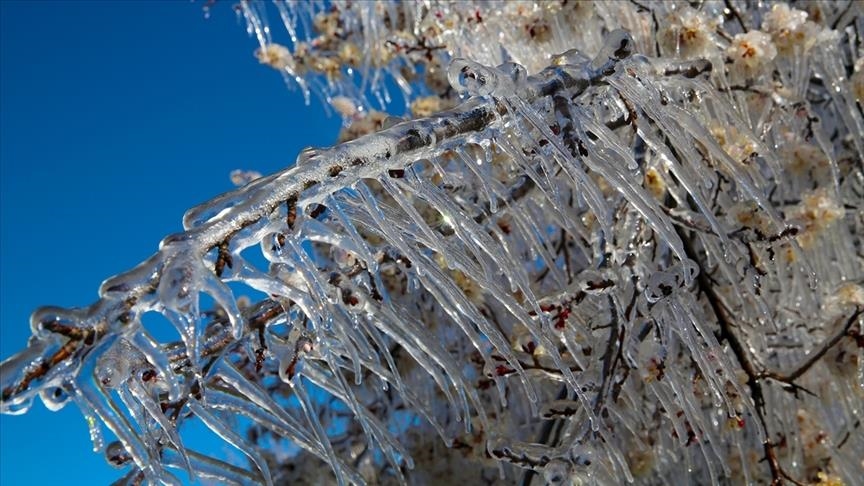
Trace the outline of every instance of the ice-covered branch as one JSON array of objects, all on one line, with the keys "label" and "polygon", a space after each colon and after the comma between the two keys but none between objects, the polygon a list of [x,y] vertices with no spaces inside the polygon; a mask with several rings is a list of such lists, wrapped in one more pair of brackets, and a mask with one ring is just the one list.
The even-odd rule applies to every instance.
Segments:
[{"label": "ice-covered branch", "polygon": [[[132,465],[125,480],[176,483],[175,469],[232,483],[276,483],[320,473],[340,484],[482,479],[490,474],[531,482],[655,483],[684,470],[698,482],[810,481],[861,477],[861,410],[862,202],[861,23],[840,7],[819,3],[819,16],[783,5],[746,11],[736,2],[706,2],[699,9],[677,4],[625,2],[471,5],[334,2],[330,8],[275,3],[293,49],[275,43],[264,4],[242,2],[238,10],[260,42],[259,59],[322,95],[346,117],[346,134],[367,133],[375,118],[364,96],[384,90],[377,73],[387,69],[409,96],[408,65],[417,66],[433,94],[411,108],[424,114],[327,149],[306,149],[291,167],[187,211],[183,232],[163,239],[158,253],[134,269],[103,282],[98,301],[86,309],[42,308],[32,316],[33,337],[25,350],[0,364],[3,413],[24,413],[36,395],[54,410],[73,400],[88,418],[95,445],[114,465]],[[187,446],[182,423],[197,419],[249,460],[243,467]],[[177,340],[159,343],[151,334],[144,315],[163,318],[177,330]],[[103,446],[103,428],[118,441]],[[481,44],[497,35],[501,45]]]},{"label": "ice-covered branch", "polygon": [[[184,218],[185,233],[167,236],[160,245],[160,251],[131,272],[108,279],[99,291],[104,300],[90,307],[87,312],[47,308],[34,315],[34,324],[48,334],[60,334],[73,342],[86,341],[90,347],[114,328],[127,325],[128,309],[160,287],[165,269],[183,273],[182,278],[201,269],[179,269],[171,266],[178,260],[190,259],[180,263],[196,267],[195,261],[214,249],[222,251],[220,246],[241,230],[271,216],[278,206],[285,204],[293,211],[323,202],[331,193],[369,177],[376,177],[387,171],[402,170],[419,160],[464,143],[467,138],[476,136],[507,112],[507,108],[493,99],[474,99],[459,108],[439,113],[430,118],[410,121],[331,149],[306,151],[290,169],[259,180],[188,211]],[[534,76],[521,86],[519,95],[527,102],[565,90],[576,97],[589,86],[603,81],[604,76],[613,73],[619,58],[611,57],[595,70],[583,65],[559,65]],[[4,401],[17,402],[14,396],[27,390],[30,381],[64,358],[69,349],[65,349],[62,356],[53,355],[15,384],[3,386]],[[236,340],[243,331],[243,320],[236,312],[229,316]],[[490,79],[476,82],[479,90],[495,91],[482,85],[506,81]],[[460,76],[475,76],[470,67],[458,68]],[[629,42],[626,36],[616,41],[623,50]],[[218,257],[213,272],[221,273]],[[486,77],[503,74],[487,70]],[[698,62],[694,69],[704,70],[704,66]],[[168,285],[181,284],[172,280]]]}]

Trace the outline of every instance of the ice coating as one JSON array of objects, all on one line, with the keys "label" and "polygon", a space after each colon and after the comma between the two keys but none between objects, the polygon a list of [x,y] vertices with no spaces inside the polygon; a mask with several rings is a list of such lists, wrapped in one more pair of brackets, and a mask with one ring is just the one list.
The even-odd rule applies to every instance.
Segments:
[{"label": "ice coating", "polygon": [[110,348],[99,357],[96,366],[95,374],[96,378],[105,388],[114,389],[122,385],[131,379],[138,377],[133,376],[150,366],[143,354],[131,343],[123,338],[119,338]]},{"label": "ice coating", "polygon": [[[421,119],[384,121],[382,130],[332,148],[305,150],[290,169],[254,181],[186,212],[183,232],[164,238],[158,253],[131,271],[103,283],[98,304],[82,309],[43,308],[32,315],[32,345],[2,365],[3,413],[22,413],[37,393],[52,408],[73,400],[121,440],[109,446],[109,461],[129,467],[129,481],[179,482],[172,469],[235,483],[286,481],[296,477],[280,465],[290,463],[307,473],[315,467],[342,484],[391,480],[410,484],[441,462],[454,471],[471,471],[469,458],[496,461],[509,481],[651,482],[654,474],[692,474],[704,483],[765,476],[732,461],[767,454],[778,431],[809,422],[855,453],[863,447],[851,420],[861,412],[854,393],[861,372],[845,374],[848,353],[830,350],[838,380],[824,380],[826,366],[807,363],[833,340],[852,350],[861,315],[851,297],[824,310],[820,302],[843,282],[860,280],[860,218],[854,214],[862,178],[847,154],[860,145],[859,113],[812,121],[807,109],[827,114],[851,105],[840,64],[820,60],[812,69],[836,89],[829,106],[785,105],[786,92],[745,104],[746,86],[729,86],[722,60],[643,57],[647,19],[638,7],[622,2],[592,6],[608,34],[575,50],[560,37],[572,27],[544,23],[550,17],[521,3],[534,19],[518,31],[562,54],[525,61],[525,51],[492,52],[488,46],[465,47],[442,74],[463,103]],[[346,60],[359,52],[373,66],[381,53],[372,47],[387,36],[378,20],[419,25],[425,6],[337,3],[333,11],[281,2],[276,7],[295,44],[303,35],[296,27],[305,20],[343,40],[364,31],[370,50],[345,48]],[[243,2],[239,8],[260,46],[259,59],[294,78],[310,67],[275,45],[261,3]],[[251,462],[243,469],[185,448],[179,425],[196,417]],[[820,122],[849,135],[847,147],[827,136],[789,148],[801,172],[792,186],[783,185],[785,159],[772,153],[789,135],[813,132]],[[833,416],[792,396],[802,375],[809,389],[843,396]],[[174,326],[180,339],[160,344],[148,332],[147,313],[160,313]],[[272,461],[254,438],[271,435],[287,443],[289,460]],[[366,104],[336,80],[321,84],[313,78],[303,87],[327,93],[338,85],[357,110]],[[476,24],[500,26],[496,11],[468,11]],[[829,474],[855,478],[856,464],[838,459]],[[827,324],[820,328],[795,328],[796,314]],[[782,79],[799,78],[806,67],[781,65]],[[686,12],[657,4],[656,16],[686,16]],[[777,417],[762,412],[765,403],[778,407]],[[800,376],[782,375],[782,369],[804,369]],[[755,337],[743,346],[738,332]]]}]

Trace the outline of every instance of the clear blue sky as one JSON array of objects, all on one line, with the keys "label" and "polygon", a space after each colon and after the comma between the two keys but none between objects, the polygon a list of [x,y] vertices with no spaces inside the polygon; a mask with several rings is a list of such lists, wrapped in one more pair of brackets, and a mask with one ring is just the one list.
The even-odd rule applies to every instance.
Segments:
[{"label": "clear blue sky", "polygon": [[[92,302],[102,279],[130,268],[153,253],[163,235],[180,230],[183,210],[232,188],[227,174],[234,168],[255,169],[267,174],[291,164],[302,147],[332,145],[340,120],[326,118],[318,104],[305,108],[299,91],[288,91],[278,73],[259,65],[251,54],[256,46],[232,11],[232,0],[218,2],[210,19],[203,19],[202,2],[174,1],[36,1],[24,2],[0,0],[0,360],[24,346],[29,332],[29,313],[39,305],[83,306]],[[38,401],[27,416],[0,416],[0,485],[9,486],[20,484],[106,484],[120,476],[90,449],[86,426],[74,404],[52,414]]]}]

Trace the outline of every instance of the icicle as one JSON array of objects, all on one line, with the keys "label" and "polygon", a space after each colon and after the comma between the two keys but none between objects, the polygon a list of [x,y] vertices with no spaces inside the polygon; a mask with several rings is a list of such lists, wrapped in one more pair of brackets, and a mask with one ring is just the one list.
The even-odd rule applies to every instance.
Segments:
[{"label": "icicle", "polygon": [[315,373],[312,367],[306,376],[315,384],[322,387],[345,403],[354,413],[366,435],[377,442],[393,468],[396,470],[397,477],[401,482],[405,482],[404,478],[401,473],[400,463],[404,461],[406,467],[411,470],[414,464],[410,454],[386,428],[358,402],[354,393],[341,373],[336,366],[330,364],[331,371],[335,379],[324,379],[323,373]]},{"label": "icicle", "polygon": [[[208,398],[209,406],[216,409],[225,410],[244,415],[264,427],[285,438],[324,461],[329,460],[324,447],[321,443],[312,437],[311,433],[297,423],[293,417],[287,422],[234,395],[220,391],[216,388],[210,387],[208,391]],[[361,476],[343,461],[339,462],[343,471],[352,483],[361,485],[366,483]],[[280,415],[290,417],[285,412]],[[249,473],[244,470],[245,475]]]},{"label": "icicle", "polygon": [[134,398],[154,421],[158,423],[167,436],[169,441],[180,455],[184,462],[184,466],[191,480],[193,477],[192,467],[176,426],[167,418],[162,410],[158,401],[154,400],[149,390],[147,390],[145,384],[141,382],[139,378],[134,378],[127,381],[128,390]]},{"label": "icicle", "polygon": [[[206,455],[187,449],[186,451],[192,466],[196,478],[204,478],[223,484],[245,485],[257,481],[259,478],[245,470],[232,465],[212,458]],[[164,450],[162,460],[167,467],[185,468],[186,458],[180,457],[171,450]]]},{"label": "icicle", "polygon": [[[281,420],[282,426],[286,429],[291,431],[292,436],[298,435],[302,437],[306,436],[305,432],[302,426],[264,391],[256,384],[247,379],[232,365],[223,359],[217,366],[217,371],[219,377],[245,396],[262,410]],[[312,440],[308,438],[305,441],[309,444],[315,444]]]},{"label": "icicle", "polygon": [[168,397],[169,401],[178,401],[181,397],[181,384],[178,382],[177,377],[173,371],[168,357],[163,350],[144,329],[134,334],[128,342],[135,348],[136,352],[140,352],[143,361],[154,365],[157,378],[168,387]]},{"label": "icicle", "polygon": [[345,486],[345,479],[343,469],[335,454],[331,443],[320,421],[303,382],[303,376],[298,376],[290,381],[295,394],[298,398],[302,409],[318,440],[323,446],[326,452],[328,460],[335,474],[338,486]]},{"label": "icicle", "polygon": [[221,438],[246,455],[258,468],[261,473],[264,483],[268,485],[273,484],[271,475],[265,459],[249,444],[226,423],[212,413],[201,403],[198,400],[192,399],[186,403],[190,410],[198,416],[207,427]]},{"label": "icicle", "polygon": [[[230,427],[233,417],[252,420],[249,432],[269,431],[296,445],[298,471],[314,456],[333,469],[338,484],[419,479],[403,472],[436,451],[417,431],[471,453],[451,455],[467,464],[488,451],[494,461],[537,470],[545,480],[612,483],[688,474],[697,482],[736,482],[729,457],[747,464],[765,439],[783,434],[790,446],[778,459],[792,476],[809,470],[800,410],[833,442],[829,473],[853,481],[862,445],[851,419],[860,413],[852,390],[864,375],[828,353],[794,384],[835,402],[827,408],[770,385],[768,371],[794,368],[831,338],[853,347],[857,321],[837,336],[818,319],[840,307],[838,284],[860,280],[861,265],[855,258],[863,222],[855,211],[864,183],[859,166],[862,125],[853,90],[860,84],[859,21],[824,1],[817,6],[824,29],[817,42],[769,60],[765,50],[793,39],[771,25],[780,13],[756,6],[751,19],[736,1],[726,16],[714,2],[690,8],[622,3],[465,5],[346,2],[307,5],[279,2],[275,6],[291,40],[290,48],[277,43],[262,2],[242,2],[240,12],[259,45],[258,59],[334,104],[348,117],[368,112],[370,99],[392,102],[385,77],[393,77],[402,93],[444,94],[426,118],[385,120],[381,131],[329,149],[306,149],[292,167],[190,209],[184,217],[185,232],[167,237],[156,254],[131,271],[104,281],[97,304],[81,309],[42,308],[32,315],[29,348],[0,365],[4,413],[23,413],[37,394],[49,409],[60,409],[71,397],[85,413],[97,449],[101,422],[121,440],[105,449],[111,463],[132,466],[124,481],[180,483],[166,467],[236,484],[272,480],[259,445]],[[252,459],[247,471],[183,448],[182,421],[198,419]],[[678,22],[674,43],[695,35],[711,60],[649,59],[631,54],[655,50],[653,24]],[[796,201],[809,190],[828,191],[838,226],[817,235],[820,213]],[[153,311],[166,315],[183,341],[157,344],[141,317]],[[816,160],[787,160],[783,145],[806,138]],[[759,59],[747,60],[735,49],[752,37]],[[660,49],[686,56],[693,51],[659,37]],[[534,426],[555,418],[554,436],[536,437]],[[746,383],[763,383],[764,404],[754,404]],[[576,39],[594,59],[574,50],[552,57],[549,48],[564,50]],[[743,478],[756,481],[773,472],[755,463]],[[736,75],[749,64],[762,69],[738,85]],[[356,422],[350,436],[334,437],[351,416]],[[241,284],[255,291],[251,306],[239,296]],[[766,375],[750,377],[741,353]],[[199,309],[201,292],[216,302],[212,311]],[[456,108],[439,111],[458,95],[468,99]],[[623,24],[633,29],[636,40],[616,29]],[[734,42],[728,64],[719,52]],[[424,75],[428,92],[409,78]],[[457,437],[462,420],[470,441]],[[744,430],[727,430],[729,417]],[[446,463],[457,474],[469,468]]]},{"label": "icicle", "polygon": [[75,389],[76,401],[86,405],[88,410],[92,410],[93,412],[111,432],[115,434],[125,450],[136,464],[146,475],[155,480],[161,479],[165,474],[156,458],[151,457],[145,445],[145,441],[132,427],[107,393],[100,389],[98,385],[83,384]]}]

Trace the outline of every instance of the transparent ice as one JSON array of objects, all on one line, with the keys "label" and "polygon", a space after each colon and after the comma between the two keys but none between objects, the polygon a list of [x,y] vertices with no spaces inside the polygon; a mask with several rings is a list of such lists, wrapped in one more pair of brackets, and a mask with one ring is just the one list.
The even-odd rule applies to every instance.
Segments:
[{"label": "transparent ice", "polygon": [[[164,238],[157,253],[130,271],[104,281],[97,303],[78,309],[43,308],[33,313],[29,346],[0,366],[3,413],[24,414],[38,395],[52,411],[74,401],[88,421],[96,450],[125,471],[121,483],[181,483],[189,477],[228,483],[430,484],[435,483],[663,484],[680,480],[696,484],[859,484],[864,474],[864,368],[862,236],[864,229],[863,18],[856,2],[804,2],[773,5],[734,1],[701,3],[649,2],[240,2],[237,9],[260,46],[256,56],[300,88],[307,100],[314,94],[353,123],[395,104],[390,77],[408,106],[429,95],[450,106],[425,117],[390,119],[379,130],[330,148],[305,150],[292,167],[270,176],[240,171],[231,176],[244,186],[187,211],[183,232]],[[185,446],[183,424],[197,419],[247,460],[242,466]],[[142,319],[147,313],[159,313],[177,329],[179,341],[164,343],[153,339]]]}]

